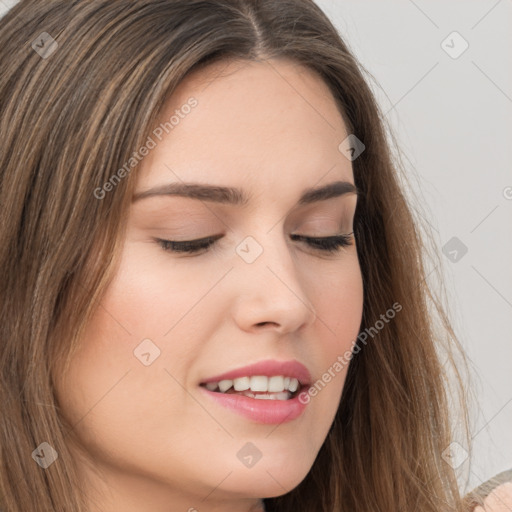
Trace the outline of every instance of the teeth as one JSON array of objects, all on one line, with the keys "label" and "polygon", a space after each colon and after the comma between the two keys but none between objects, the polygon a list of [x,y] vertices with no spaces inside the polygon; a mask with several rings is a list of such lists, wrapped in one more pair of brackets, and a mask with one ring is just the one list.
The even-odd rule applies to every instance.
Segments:
[{"label": "teeth", "polygon": [[250,387],[250,381],[249,377],[240,377],[242,378],[237,378],[233,380],[235,392],[236,391],[244,391],[249,389]]},{"label": "teeth", "polygon": [[288,400],[290,396],[289,392],[279,392],[281,393],[253,395],[255,396],[252,397],[256,399],[279,400],[284,401],[284,400]]},{"label": "teeth", "polygon": [[252,398],[256,399],[271,400],[279,400],[284,401],[289,399],[291,394],[287,391],[278,393],[266,394],[254,394],[248,391],[243,393],[243,395]]},{"label": "teeth", "polygon": [[254,395],[253,398],[264,399],[275,399],[272,397],[289,392],[294,393],[299,387],[299,382],[297,378],[286,377],[278,375],[270,377],[264,376],[247,376],[234,379],[226,379],[219,382],[210,382],[206,384],[206,388],[211,391],[219,391],[224,393],[233,388],[234,391],[241,392],[247,391],[246,395],[249,396],[254,392],[263,393],[270,393],[273,395]]},{"label": "teeth", "polygon": [[299,385],[298,381],[296,378],[292,378],[290,381],[289,388],[288,386],[289,391],[294,392],[298,389],[298,385]]},{"label": "teeth", "polygon": [[231,380],[221,380],[218,384],[219,388],[221,392],[225,392],[231,388],[233,384],[233,381]]},{"label": "teeth", "polygon": [[271,392],[283,392],[285,388],[284,387],[284,377],[280,376],[273,376],[268,379],[268,391]]},{"label": "teeth", "polygon": [[250,379],[250,389],[253,391],[260,392],[264,392],[268,391],[268,377],[262,376],[252,376]]}]

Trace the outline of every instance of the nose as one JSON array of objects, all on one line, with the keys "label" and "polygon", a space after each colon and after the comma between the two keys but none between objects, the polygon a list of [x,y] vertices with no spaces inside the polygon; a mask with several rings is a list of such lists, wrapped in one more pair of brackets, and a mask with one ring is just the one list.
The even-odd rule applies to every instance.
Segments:
[{"label": "nose", "polygon": [[285,240],[282,235],[260,235],[265,242],[260,244],[263,251],[255,261],[248,263],[240,258],[237,262],[233,277],[236,284],[234,315],[235,322],[244,331],[253,332],[265,329],[272,329],[281,334],[291,333],[303,329],[312,324],[316,318],[316,312],[308,297],[306,283],[293,259]]}]

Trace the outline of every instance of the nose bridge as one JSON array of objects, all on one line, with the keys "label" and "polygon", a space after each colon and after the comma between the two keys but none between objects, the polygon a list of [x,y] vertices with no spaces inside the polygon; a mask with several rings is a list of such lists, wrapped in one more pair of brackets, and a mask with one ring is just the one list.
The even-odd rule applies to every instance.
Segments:
[{"label": "nose bridge", "polygon": [[316,315],[308,296],[308,292],[301,277],[282,230],[275,226],[271,231],[263,229],[253,230],[251,235],[246,236],[238,246],[236,250],[239,257],[237,278],[238,286],[242,288],[238,297],[237,321],[241,323],[241,327],[248,329],[257,324],[270,323],[278,325],[282,331],[293,331],[313,321]]}]

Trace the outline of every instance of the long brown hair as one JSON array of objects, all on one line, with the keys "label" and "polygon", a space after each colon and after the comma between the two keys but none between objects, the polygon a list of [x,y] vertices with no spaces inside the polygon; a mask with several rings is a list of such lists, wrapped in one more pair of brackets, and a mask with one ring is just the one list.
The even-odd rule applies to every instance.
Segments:
[{"label": "long brown hair", "polygon": [[[0,504],[4,511],[87,511],[87,502],[80,492],[77,468],[66,443],[74,428],[63,421],[54,393],[55,376],[62,371],[113,273],[137,171],[124,167],[157,124],[157,115],[175,88],[190,71],[217,61],[288,58],[315,71],[331,90],[350,133],[364,143],[365,149],[353,163],[354,179],[360,193],[354,227],[364,284],[364,309],[361,331],[369,330],[395,302],[403,309],[352,358],[336,418],[308,475],[296,488],[281,497],[264,499],[268,512],[409,511],[435,512],[462,509],[455,473],[443,454],[451,441],[445,369],[437,349],[443,338],[458,346],[443,309],[428,287],[424,262],[424,243],[391,153],[383,118],[359,65],[325,14],[310,0],[53,0],[21,1],[0,20],[0,197],[1,209],[0,232],[0,346]],[[30,455],[44,441],[59,453],[58,461],[43,471]],[[123,167],[123,176],[107,194],[94,193]]]}]

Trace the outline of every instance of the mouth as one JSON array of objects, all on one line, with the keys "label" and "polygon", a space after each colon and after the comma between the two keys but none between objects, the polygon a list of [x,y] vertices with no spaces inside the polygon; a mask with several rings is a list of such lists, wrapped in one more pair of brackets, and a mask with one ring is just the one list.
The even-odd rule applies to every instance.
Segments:
[{"label": "mouth", "polygon": [[309,402],[300,399],[299,395],[309,387],[311,380],[311,376],[307,368],[297,361],[283,361],[267,360],[203,380],[199,385],[207,397],[218,405],[257,423],[278,424],[291,421],[301,416]]},{"label": "mouth", "polygon": [[307,388],[307,383],[302,383],[295,377],[280,375],[267,376],[261,375],[256,375],[252,376],[244,376],[233,379],[225,379],[199,384],[208,390],[215,393],[228,394],[235,394],[259,400],[277,400],[284,401],[292,399],[298,396],[300,392]]}]

